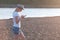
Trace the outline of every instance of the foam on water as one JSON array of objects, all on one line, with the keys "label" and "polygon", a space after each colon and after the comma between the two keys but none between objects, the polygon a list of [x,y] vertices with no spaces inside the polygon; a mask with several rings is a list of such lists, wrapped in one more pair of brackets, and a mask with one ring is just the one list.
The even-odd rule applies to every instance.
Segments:
[{"label": "foam on water", "polygon": [[[21,12],[27,15],[26,18],[29,17],[49,17],[56,16],[60,16],[60,8],[26,8]],[[7,19],[12,18],[12,14],[15,9],[16,8],[0,8],[0,19]]]}]

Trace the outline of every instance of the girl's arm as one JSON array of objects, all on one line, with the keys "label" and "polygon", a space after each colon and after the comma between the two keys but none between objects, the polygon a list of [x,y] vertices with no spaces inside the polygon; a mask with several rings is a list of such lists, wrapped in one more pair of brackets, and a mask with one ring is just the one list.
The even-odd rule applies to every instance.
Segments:
[{"label": "girl's arm", "polygon": [[18,16],[16,16],[15,19],[16,24],[20,23],[19,22]]}]

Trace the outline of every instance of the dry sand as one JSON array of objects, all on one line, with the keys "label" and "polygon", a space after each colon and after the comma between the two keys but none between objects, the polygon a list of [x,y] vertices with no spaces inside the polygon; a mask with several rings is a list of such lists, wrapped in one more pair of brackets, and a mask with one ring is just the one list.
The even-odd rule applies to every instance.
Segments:
[{"label": "dry sand", "polygon": [[[25,6],[25,8],[57,8],[55,7],[60,8],[60,0],[0,0],[0,7],[16,7],[14,5],[19,4],[24,4]],[[6,4],[8,5],[5,5]],[[12,5],[12,4],[13,4],[13,5]]]},{"label": "dry sand", "polygon": [[[22,20],[22,28],[21,28],[25,35],[27,40],[60,40],[60,17],[46,17],[44,18],[27,18]],[[11,31],[12,25],[12,19],[6,19],[4,20],[0,20],[0,40],[13,40],[12,36],[13,36]]]}]

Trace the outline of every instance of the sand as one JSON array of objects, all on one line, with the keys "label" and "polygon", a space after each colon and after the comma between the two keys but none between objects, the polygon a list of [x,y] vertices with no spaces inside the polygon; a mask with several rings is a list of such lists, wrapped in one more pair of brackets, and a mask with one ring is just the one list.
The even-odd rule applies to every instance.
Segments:
[{"label": "sand", "polygon": [[[22,27],[21,28],[24,33],[24,35],[25,35],[27,40],[60,40],[60,17],[44,17],[42,18],[27,18],[22,20]],[[11,30],[12,26],[12,19],[3,19],[5,20],[0,20],[0,40],[13,40],[12,36],[13,37]]]}]

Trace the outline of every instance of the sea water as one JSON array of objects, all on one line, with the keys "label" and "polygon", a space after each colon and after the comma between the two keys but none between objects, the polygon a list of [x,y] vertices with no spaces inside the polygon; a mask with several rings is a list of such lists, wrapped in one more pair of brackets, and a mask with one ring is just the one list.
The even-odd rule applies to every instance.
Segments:
[{"label": "sea water", "polygon": [[[60,16],[60,8],[26,8],[21,12],[26,15],[27,15],[26,18],[31,17],[51,17],[56,16]],[[13,18],[12,15],[13,11],[14,13],[15,8],[0,8],[0,19],[6,19]]]}]

